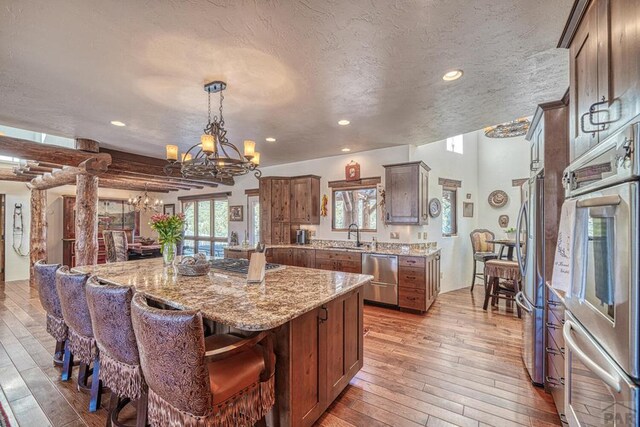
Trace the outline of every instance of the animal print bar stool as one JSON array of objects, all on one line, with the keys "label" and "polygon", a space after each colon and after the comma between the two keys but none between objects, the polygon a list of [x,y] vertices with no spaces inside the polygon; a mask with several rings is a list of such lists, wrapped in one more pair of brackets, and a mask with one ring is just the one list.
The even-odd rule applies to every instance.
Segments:
[{"label": "animal print bar stool", "polygon": [[93,326],[93,330],[100,355],[100,378],[105,386],[111,390],[111,399],[109,420],[111,424],[118,426],[123,425],[117,421],[119,413],[130,401],[137,401],[137,418],[136,427],[142,427],[146,426],[147,400],[147,388],[142,373],[136,339],[131,320],[131,301],[134,293],[132,287],[109,284],[102,284],[93,276],[87,283],[86,292],[87,300]]},{"label": "animal print bar stool", "polygon": [[142,294],[135,294],[131,308],[133,325],[138,344],[143,373],[149,388],[149,421],[152,426],[174,426],[211,427],[252,426],[269,412],[275,401],[274,382],[275,356],[270,332],[261,332],[250,337],[242,338],[227,334],[213,336],[219,343],[217,350],[206,351],[202,315],[196,311],[163,310],[150,307]]},{"label": "animal print bar stool", "polygon": [[67,327],[64,321],[59,297],[56,288],[56,271],[60,268],[60,264],[46,264],[44,260],[38,260],[34,266],[34,270],[35,282],[38,288],[39,298],[42,305],[46,312],[46,330],[56,341],[56,345],[53,359],[55,366],[61,366],[63,362],[64,349],[67,338]]},{"label": "animal print bar stool", "polygon": [[[88,376],[92,376],[92,381],[90,389],[91,397],[89,407],[89,412],[94,412],[100,407],[101,391],[101,384],[99,380],[100,363],[85,291],[88,275],[71,273],[67,266],[62,266],[56,273],[56,285],[64,318],[68,328],[68,337],[65,352],[62,380],[67,381],[71,378],[72,372],[73,359],[77,358],[80,362],[78,378],[78,388],[83,391],[89,390],[87,383]],[[90,365],[94,366],[89,369]]]}]

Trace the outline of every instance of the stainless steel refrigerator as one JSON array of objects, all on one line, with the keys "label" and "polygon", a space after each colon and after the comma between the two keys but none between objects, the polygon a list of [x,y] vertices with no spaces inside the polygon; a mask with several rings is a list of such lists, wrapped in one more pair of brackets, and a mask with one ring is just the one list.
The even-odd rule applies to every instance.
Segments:
[{"label": "stainless steel refrigerator", "polygon": [[542,171],[537,175],[533,176],[523,186],[525,196],[517,220],[516,240],[523,242],[522,246],[516,245],[516,255],[523,279],[520,292],[516,296],[516,303],[521,307],[523,315],[523,338],[522,359],[534,385],[544,386],[545,349],[544,308],[545,265],[544,220],[543,202],[544,198],[544,176]]}]

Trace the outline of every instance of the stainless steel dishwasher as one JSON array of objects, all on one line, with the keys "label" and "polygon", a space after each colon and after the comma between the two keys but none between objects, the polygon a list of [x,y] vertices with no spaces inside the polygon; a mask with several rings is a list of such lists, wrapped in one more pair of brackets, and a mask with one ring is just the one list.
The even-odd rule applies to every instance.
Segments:
[{"label": "stainless steel dishwasher", "polygon": [[370,284],[365,287],[364,296],[365,300],[394,305],[398,305],[398,257],[394,255],[372,254],[362,254],[362,273],[370,275],[374,277]]}]

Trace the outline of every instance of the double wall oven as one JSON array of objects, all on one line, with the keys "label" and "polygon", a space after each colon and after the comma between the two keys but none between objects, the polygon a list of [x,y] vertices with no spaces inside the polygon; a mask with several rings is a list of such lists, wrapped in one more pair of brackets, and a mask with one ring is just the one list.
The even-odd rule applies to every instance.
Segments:
[{"label": "double wall oven", "polygon": [[640,380],[640,298],[638,266],[639,262],[639,217],[640,154],[636,146],[640,136],[639,126],[637,122],[620,131],[582,156],[568,167],[564,180],[568,198],[577,200],[577,209],[586,211],[584,215],[577,215],[573,253],[573,282],[571,295],[565,299],[566,310],[563,331],[565,342],[565,410],[569,426],[635,426],[640,424],[639,388]]}]

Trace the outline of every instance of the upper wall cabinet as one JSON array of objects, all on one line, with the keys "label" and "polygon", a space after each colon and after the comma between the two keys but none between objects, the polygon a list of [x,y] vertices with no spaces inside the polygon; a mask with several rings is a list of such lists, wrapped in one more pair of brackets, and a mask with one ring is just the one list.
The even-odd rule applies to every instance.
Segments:
[{"label": "upper wall cabinet", "polygon": [[423,161],[389,165],[385,165],[385,206],[386,210],[385,219],[385,224],[422,225],[428,223],[428,173],[430,169]]},{"label": "upper wall cabinet", "polygon": [[558,46],[570,49],[570,124],[571,160],[575,159],[619,129],[640,113],[640,86],[638,82],[640,78],[640,32],[637,27],[640,20],[640,0],[579,0],[575,5]]},{"label": "upper wall cabinet", "polygon": [[291,222],[299,224],[320,224],[320,176],[310,176],[293,177],[290,182],[291,202]]}]

